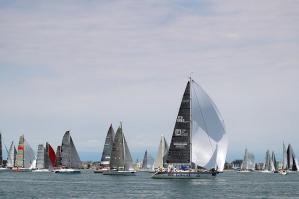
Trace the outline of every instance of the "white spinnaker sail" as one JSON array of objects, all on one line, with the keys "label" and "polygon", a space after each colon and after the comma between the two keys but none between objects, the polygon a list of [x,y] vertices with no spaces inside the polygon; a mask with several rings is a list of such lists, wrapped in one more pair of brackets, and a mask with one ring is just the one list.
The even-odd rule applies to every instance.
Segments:
[{"label": "white spinnaker sail", "polygon": [[211,164],[210,163],[212,158],[215,153],[217,154],[216,162],[219,171],[223,171],[227,151],[228,141],[225,129],[223,120],[215,104],[200,86],[196,82],[192,80],[191,91],[191,97],[192,103],[191,107],[192,123],[192,162],[198,165],[209,169]]}]

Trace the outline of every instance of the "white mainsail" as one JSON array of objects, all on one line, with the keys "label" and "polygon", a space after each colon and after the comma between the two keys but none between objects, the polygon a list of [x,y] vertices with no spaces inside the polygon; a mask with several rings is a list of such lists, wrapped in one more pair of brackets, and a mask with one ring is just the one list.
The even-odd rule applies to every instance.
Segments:
[{"label": "white mainsail", "polygon": [[12,142],[9,148],[7,162],[7,168],[13,168],[15,166],[16,154],[16,150],[13,142]]},{"label": "white mainsail", "polygon": [[165,163],[166,163],[166,158],[168,151],[168,146],[166,141],[163,135],[162,134],[161,139],[159,145],[158,151],[156,157],[156,158],[154,162],[154,169],[161,168],[163,168]]},{"label": "white mainsail", "polygon": [[[192,161],[197,165],[201,166],[205,168],[215,168],[216,164],[218,171],[222,171],[224,168],[228,144],[227,136],[225,131],[224,122],[220,113],[214,103],[202,88],[193,80],[191,80],[191,107],[192,129]],[[215,156],[216,155],[215,163],[211,164],[211,162]]]}]

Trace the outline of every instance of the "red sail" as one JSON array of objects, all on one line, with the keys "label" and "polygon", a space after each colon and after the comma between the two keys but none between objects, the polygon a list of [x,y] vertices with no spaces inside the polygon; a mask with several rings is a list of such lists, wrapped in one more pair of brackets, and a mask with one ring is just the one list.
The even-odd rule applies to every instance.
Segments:
[{"label": "red sail", "polygon": [[54,151],[51,145],[49,143],[48,146],[48,155],[52,165],[54,168],[56,165],[56,156]]}]

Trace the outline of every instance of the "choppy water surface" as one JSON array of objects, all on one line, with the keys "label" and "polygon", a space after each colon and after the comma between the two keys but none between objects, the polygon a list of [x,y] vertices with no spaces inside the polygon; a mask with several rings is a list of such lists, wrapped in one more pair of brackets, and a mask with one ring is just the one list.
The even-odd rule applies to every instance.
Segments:
[{"label": "choppy water surface", "polygon": [[151,179],[149,173],[138,173],[137,176],[104,176],[101,174],[95,174],[91,171],[84,171],[80,174],[65,174],[43,173],[0,173],[0,198],[299,198],[299,174],[291,174],[284,176],[277,174],[255,173],[246,173],[226,172],[218,175],[216,179],[210,180],[201,179],[183,180]]}]

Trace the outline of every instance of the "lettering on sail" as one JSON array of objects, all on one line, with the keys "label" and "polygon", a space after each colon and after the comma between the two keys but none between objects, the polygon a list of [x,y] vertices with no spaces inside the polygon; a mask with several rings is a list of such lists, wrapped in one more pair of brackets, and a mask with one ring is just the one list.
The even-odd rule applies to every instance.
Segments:
[{"label": "lettering on sail", "polygon": [[186,133],[186,129],[175,129],[175,136],[188,136],[187,131]]},{"label": "lettering on sail", "polygon": [[176,121],[179,122],[185,122],[184,118],[182,117],[184,116],[178,116]]}]

